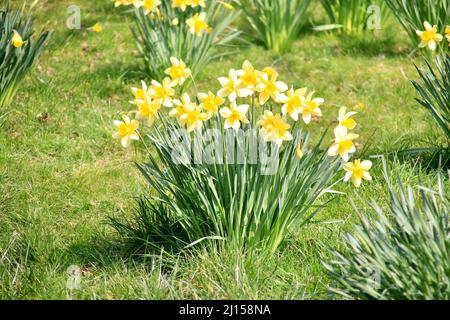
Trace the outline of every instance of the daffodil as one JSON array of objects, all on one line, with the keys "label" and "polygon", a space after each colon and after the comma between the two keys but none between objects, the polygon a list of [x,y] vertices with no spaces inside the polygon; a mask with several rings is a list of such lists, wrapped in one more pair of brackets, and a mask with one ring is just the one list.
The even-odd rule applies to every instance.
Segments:
[{"label": "daffodil", "polygon": [[191,100],[188,94],[184,93],[181,98],[181,100],[173,100],[175,107],[169,114],[169,116],[178,118],[178,120],[181,126],[186,126],[188,131],[191,132],[197,129],[202,127],[204,121],[208,120],[208,114],[204,113],[202,107],[195,104]]},{"label": "daffodil", "polygon": [[181,97],[181,99],[177,99],[173,100],[173,103],[175,107],[169,112],[169,116],[171,117],[175,117],[179,119],[182,116],[187,112],[187,109],[195,107],[188,94],[184,93]]},{"label": "daffodil", "polygon": [[191,2],[191,0],[172,0],[172,8],[179,8],[183,11],[185,11],[188,5],[189,6]]},{"label": "daffodil", "polygon": [[200,14],[198,13],[196,14],[191,18],[186,21],[186,23],[189,27],[192,34],[201,35],[201,34],[204,30],[209,28],[209,27],[205,20],[206,16],[206,12],[201,12]]},{"label": "daffodil", "polygon": [[224,8],[228,10],[232,10],[234,9],[233,4],[232,6],[229,2],[221,1],[217,1],[221,4],[222,4]]},{"label": "daffodil", "polygon": [[208,92],[208,94],[202,93],[198,93],[198,98],[201,103],[202,108],[207,112],[208,118],[210,118],[218,112],[218,108],[224,104],[226,100],[221,97],[215,95],[211,92]]},{"label": "daffodil", "polygon": [[291,134],[288,130],[290,126],[286,121],[282,119],[281,115],[278,114],[274,115],[270,110],[265,110],[262,119],[257,123],[261,126],[260,133],[264,140],[265,141],[275,142],[279,146],[285,141],[291,141],[293,138]]},{"label": "daffodil", "polygon": [[149,14],[151,12],[155,11],[160,4],[161,6],[161,1],[159,0],[143,0],[143,4],[144,12],[145,15]]},{"label": "daffodil", "polygon": [[294,90],[292,86],[286,93],[287,94],[282,94],[277,97],[277,102],[283,103],[281,110],[283,115],[289,115],[294,121],[298,121],[301,110],[302,103],[305,99],[304,97],[306,93],[306,88]]},{"label": "daffodil", "polygon": [[115,7],[117,7],[123,5],[129,5],[140,1],[134,0],[116,0],[114,1]]},{"label": "daffodil", "polygon": [[[264,105],[271,97],[275,101],[277,101],[277,97],[282,93],[288,90],[288,86],[283,82],[277,81],[278,77],[278,72],[271,72],[275,70],[271,69],[270,70],[271,74],[264,72],[261,74],[260,83],[257,88],[257,90],[259,93],[259,104]],[[268,70],[269,72],[269,69],[265,69]]]},{"label": "daffodil", "polygon": [[134,100],[130,101],[128,101],[132,104],[136,104],[136,101],[141,100],[142,100],[146,97],[145,96],[149,94],[149,89],[145,82],[143,81],[141,81],[142,88],[138,88],[132,87],[131,90],[134,96]]},{"label": "daffodil", "polygon": [[172,25],[175,26],[177,26],[179,23],[179,19],[178,18],[174,18],[172,21]]},{"label": "daffodil", "polygon": [[91,30],[96,33],[98,33],[102,32],[103,28],[99,22],[98,22],[93,26],[92,26]]},{"label": "daffodil", "polygon": [[167,77],[160,83],[155,80],[152,81],[152,85],[149,89],[149,93],[153,99],[160,99],[162,100],[162,104],[166,107],[172,107],[173,105],[172,98],[175,94],[175,90],[172,88],[176,86],[176,83],[169,78]]},{"label": "daffodil", "polygon": [[131,142],[134,140],[139,140],[139,133],[138,135],[139,122],[135,120],[130,120],[129,116],[123,115],[122,117],[122,121],[116,120],[115,119],[114,124],[117,128],[117,132],[112,136],[116,139],[120,139],[122,146],[126,148],[130,146]]},{"label": "daffodil", "polygon": [[189,3],[190,6],[196,8],[194,7],[200,6],[204,8],[206,7],[206,5],[205,0],[190,0]]},{"label": "daffodil", "polygon": [[335,136],[335,140],[331,147],[329,148],[328,153],[329,156],[335,156],[339,155],[344,161],[348,161],[352,153],[356,152],[356,148],[353,141],[359,137],[357,134],[349,133],[345,127],[339,126],[334,130]]},{"label": "daffodil", "polygon": [[151,125],[154,123],[155,119],[158,119],[158,112],[161,107],[161,100],[153,100],[149,95],[145,95],[143,99],[141,100],[137,100],[136,103],[138,110],[136,113],[136,117],[145,121],[146,121],[147,125]]},{"label": "daffodil", "polygon": [[22,38],[20,34],[15,30],[13,30],[13,36],[11,42],[14,47],[18,48],[22,47],[25,43]]},{"label": "daffodil", "polygon": [[237,106],[236,102],[232,102],[229,108],[225,107],[220,109],[220,115],[226,119],[224,128],[227,129],[231,128],[237,131],[241,127],[241,123],[245,124],[250,123],[246,115],[250,106],[246,104]]},{"label": "daffodil", "polygon": [[419,45],[420,48],[428,47],[429,49],[434,51],[437,47],[438,43],[442,41],[443,37],[442,35],[438,33],[437,26],[431,26],[430,22],[425,21],[424,24],[425,30],[423,31],[418,30],[416,31],[417,35],[421,37],[421,42]]},{"label": "daffodil", "polygon": [[346,172],[345,176],[344,181],[348,181],[351,179],[355,187],[359,188],[362,182],[362,179],[369,181],[373,179],[368,171],[372,168],[372,162],[368,160],[364,161],[356,160],[353,162],[349,162],[344,165],[344,169]]},{"label": "daffodil", "polygon": [[217,95],[223,98],[226,97],[232,102],[236,101],[237,97],[242,97],[240,98],[251,96],[253,92],[247,88],[242,86],[241,81],[239,78],[245,74],[242,70],[237,71],[233,69],[230,69],[228,77],[221,77],[217,79],[223,88],[218,91]]},{"label": "daffodil", "polygon": [[301,113],[303,121],[307,124],[311,123],[312,116],[320,117],[322,116],[322,112],[320,108],[320,104],[321,106],[324,102],[324,98],[315,98],[313,99],[314,92],[312,92],[305,98],[301,100],[303,100],[301,109]]},{"label": "daffodil", "polygon": [[252,64],[248,61],[246,59],[243,64],[241,72],[240,80],[241,84],[244,88],[248,88],[250,90],[255,90],[259,83],[260,76],[260,72],[254,68]]},{"label": "daffodil", "polygon": [[165,73],[171,77],[174,82],[175,83],[181,85],[184,83],[187,78],[191,76],[191,69],[187,68],[185,63],[180,59],[174,58],[176,57],[171,57],[170,60],[172,64],[172,66],[165,70]]},{"label": "daffodil", "polygon": [[344,127],[350,130],[354,129],[356,126],[357,125],[355,121],[352,117],[353,116],[357,114],[357,112],[347,112],[347,108],[346,107],[342,107],[339,111],[338,122],[339,120],[339,125]]},{"label": "daffodil", "polygon": [[303,157],[303,153],[302,146],[300,145],[298,145],[296,149],[296,156],[300,159],[304,158]]}]

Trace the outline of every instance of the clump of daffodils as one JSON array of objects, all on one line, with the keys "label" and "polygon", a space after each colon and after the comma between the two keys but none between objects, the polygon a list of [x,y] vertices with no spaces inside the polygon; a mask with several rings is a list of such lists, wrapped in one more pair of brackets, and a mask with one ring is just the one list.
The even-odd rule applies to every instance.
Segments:
[{"label": "clump of daffodils", "polygon": [[[177,85],[182,85],[190,75],[196,75],[203,71],[209,62],[224,53],[222,50],[226,50],[228,44],[241,33],[230,26],[240,13],[229,4],[230,0],[219,1],[213,0],[114,0],[115,6],[126,6],[132,9],[136,25],[133,33],[139,52],[147,67],[148,77],[161,82],[168,73],[179,72],[181,66],[168,59],[172,56],[176,56],[190,66],[190,70],[184,76]],[[166,70],[169,64],[172,64],[171,70]]]},{"label": "clump of daffodils", "polygon": [[[427,48],[434,52],[438,48],[440,43],[444,40],[444,36],[439,33],[437,25],[431,25],[428,21],[424,21],[424,30],[416,30],[417,35],[420,37],[421,41],[419,44],[419,48]],[[449,46],[450,46],[450,26],[446,26],[445,31],[445,36]]]},{"label": "clump of daffodils", "polygon": [[[280,149],[287,143],[293,143],[301,126],[312,126],[313,120],[319,121],[322,116],[322,105],[326,102],[323,98],[315,97],[315,93],[305,88],[295,88],[280,80],[278,72],[270,66],[259,71],[249,61],[245,61],[240,69],[230,69],[227,76],[218,77],[219,91],[196,92],[194,96],[182,91],[185,81],[193,80],[190,69],[182,59],[171,57],[171,66],[167,66],[165,73],[167,77],[160,82],[153,80],[149,86],[143,80],[140,88],[132,88],[133,98],[130,103],[136,108],[127,115],[122,116],[122,121],[116,121],[117,131],[113,137],[121,140],[122,146],[126,147],[140,138],[138,120],[143,121],[145,125],[151,126],[165,114],[176,121],[179,127],[186,129],[188,133],[201,131],[209,121],[208,128],[214,127],[218,122],[223,130],[257,129],[260,137],[264,142],[270,143]],[[351,131],[358,125],[353,117],[357,112],[350,112],[344,107],[339,110],[338,125],[334,131],[335,138],[327,153],[331,157],[341,157],[345,163],[343,167],[346,172],[345,181],[351,180],[356,187],[360,187],[362,179],[371,180],[370,171],[372,164],[368,161],[349,162],[351,155],[356,152],[355,141],[359,136]],[[292,155],[301,161],[303,154],[302,144],[297,144]],[[129,119],[133,114],[136,120]]]}]

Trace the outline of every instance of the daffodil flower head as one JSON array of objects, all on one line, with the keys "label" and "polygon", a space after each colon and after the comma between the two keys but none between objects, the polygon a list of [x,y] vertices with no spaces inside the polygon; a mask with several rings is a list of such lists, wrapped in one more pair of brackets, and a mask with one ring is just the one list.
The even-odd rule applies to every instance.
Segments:
[{"label": "daffodil flower head", "polygon": [[425,21],[424,24],[425,30],[423,31],[417,30],[416,32],[419,37],[420,35],[421,41],[419,45],[420,48],[428,47],[430,50],[434,51],[437,47],[438,43],[442,41],[443,40],[443,36],[442,35],[438,33],[437,26],[431,26],[430,22]]},{"label": "daffodil flower head", "polygon": [[240,97],[242,98],[251,96],[253,94],[252,90],[242,86],[239,77],[241,77],[245,74],[242,70],[238,70],[230,69],[228,77],[221,77],[217,79],[223,88],[218,91],[217,95],[223,98],[227,97],[232,102],[236,101],[237,98]]},{"label": "daffodil flower head", "polygon": [[278,114],[274,115],[271,111],[265,110],[261,120],[257,123],[261,126],[260,133],[264,140],[264,141],[275,142],[279,147],[285,141],[291,141],[293,138],[291,134],[288,130],[291,126]]},{"label": "daffodil flower head", "polygon": [[284,92],[290,88],[283,82],[278,80],[278,73],[274,72],[270,74],[263,72],[260,79],[261,83],[258,85],[257,90],[259,93],[259,102],[263,105],[271,98],[276,102],[279,95]]},{"label": "daffodil flower head", "polygon": [[101,24],[98,21],[96,24],[92,26],[91,31],[92,29],[92,32],[98,33],[102,32],[103,28]]},{"label": "daffodil flower head", "polygon": [[136,101],[139,100],[143,100],[147,94],[148,96],[149,94],[149,89],[145,82],[143,81],[141,81],[142,88],[140,88],[132,87],[131,90],[134,96],[134,100],[128,102],[135,105],[137,104]]},{"label": "daffodil flower head", "polygon": [[191,2],[191,0],[172,0],[172,8],[179,8],[183,11],[185,11],[188,5],[189,6]]},{"label": "daffodil flower head", "polygon": [[142,5],[142,6],[144,9],[144,14],[146,15],[157,10],[158,6],[161,5],[162,2],[159,0],[143,0]]},{"label": "daffodil flower head", "polygon": [[204,30],[209,28],[209,27],[205,20],[206,18],[206,13],[204,12],[200,12],[202,13],[197,13],[191,18],[186,21],[186,23],[189,27],[191,33],[200,36]]},{"label": "daffodil flower head", "polygon": [[363,179],[368,181],[373,180],[369,172],[372,166],[372,162],[368,160],[363,161],[359,160],[355,160],[354,162],[349,162],[344,165],[344,169],[346,172],[344,179],[345,183],[351,179],[355,187],[359,188],[361,185]]},{"label": "daffodil flower head", "polygon": [[175,94],[175,90],[173,89],[176,85],[176,82],[172,81],[171,79],[167,77],[160,83],[155,80],[152,81],[152,84],[149,89],[149,93],[153,99],[160,99],[162,100],[162,104],[166,107],[172,107],[173,105],[172,98]]},{"label": "daffodil flower head", "polygon": [[241,123],[245,124],[250,123],[246,115],[249,108],[249,104],[240,105],[238,106],[235,101],[231,103],[230,107],[225,107],[220,109],[220,115],[227,120],[225,122],[224,128],[227,129],[231,128],[237,131],[241,128]]},{"label": "daffodil flower head", "polygon": [[191,76],[191,69],[187,68],[185,63],[180,59],[174,58],[176,57],[171,57],[170,60],[172,64],[172,66],[165,70],[165,73],[171,77],[174,83],[178,85],[182,85],[185,81],[185,80]]},{"label": "daffodil flower head", "polygon": [[218,111],[219,107],[223,105],[225,103],[225,99],[221,97],[215,95],[211,92],[208,92],[208,94],[202,93],[198,93],[198,98],[201,103],[201,107],[205,110],[208,116],[208,118],[210,118],[215,115]]},{"label": "daffodil flower head", "polygon": [[154,123],[155,119],[159,119],[158,112],[160,110],[162,101],[160,99],[156,100],[153,100],[149,95],[145,95],[143,99],[141,100],[136,100],[136,104],[138,108],[138,110],[136,114],[136,118],[139,119],[143,120],[150,126]]},{"label": "daffodil flower head", "polygon": [[221,1],[217,1],[221,4],[222,4],[224,8],[228,10],[232,10],[234,9],[233,4],[232,6],[229,2]]},{"label": "daffodil flower head", "polygon": [[331,147],[330,147],[328,151],[328,155],[333,157],[338,155],[345,161],[349,161],[350,155],[356,152],[356,148],[353,142],[356,139],[360,136],[358,134],[348,133],[348,129],[342,126],[338,126],[334,131],[335,136],[335,140]]},{"label": "daffodil flower head", "polygon": [[347,112],[347,108],[346,107],[342,107],[339,111],[338,122],[339,120],[339,125],[351,130],[355,128],[357,124],[355,120],[352,117],[358,113],[356,112]]},{"label": "daffodil flower head", "polygon": [[302,146],[299,144],[296,149],[296,156],[300,159],[304,158],[303,157],[303,153]]},{"label": "daffodil flower head", "polygon": [[310,92],[306,98],[302,97],[302,103],[301,112],[303,121],[307,124],[311,123],[312,116],[320,117],[322,116],[322,112],[320,108],[320,106],[324,103],[324,99],[322,98],[315,98],[313,99],[314,92]]},{"label": "daffodil flower head", "polygon": [[254,91],[257,86],[258,86],[260,78],[260,72],[254,68],[252,64],[249,61],[245,60],[242,66],[242,70],[239,72],[243,75],[240,78],[241,85],[246,88],[250,90]]},{"label": "daffodil flower head", "polygon": [[175,108],[170,111],[169,116],[173,117],[177,117],[179,122],[181,126],[186,126],[188,132],[191,132],[202,127],[204,121],[208,120],[208,114],[204,113],[202,107],[195,104],[191,100],[188,94],[184,93],[181,98],[181,100],[176,99],[174,102]]},{"label": "daffodil flower head", "polygon": [[139,129],[139,122],[135,120],[131,120],[128,116],[122,114],[122,121],[116,120],[113,122],[117,129],[113,136],[116,139],[120,139],[123,147],[126,148],[130,146],[132,141],[135,140],[135,141],[139,140],[138,127]]},{"label": "daffodil flower head", "polygon": [[194,8],[198,6],[205,8],[206,6],[205,0],[190,0],[189,3],[190,6]]},{"label": "daffodil flower head", "polygon": [[281,94],[276,98],[278,102],[283,104],[281,110],[283,115],[289,115],[294,121],[298,121],[300,112],[301,112],[301,108],[302,104],[305,99],[304,95],[305,96],[307,89],[305,88],[294,90],[292,86],[286,93]]},{"label": "daffodil flower head", "polygon": [[19,48],[23,46],[25,43],[22,38],[20,34],[15,30],[13,30],[13,36],[11,42],[11,43],[15,48]]}]

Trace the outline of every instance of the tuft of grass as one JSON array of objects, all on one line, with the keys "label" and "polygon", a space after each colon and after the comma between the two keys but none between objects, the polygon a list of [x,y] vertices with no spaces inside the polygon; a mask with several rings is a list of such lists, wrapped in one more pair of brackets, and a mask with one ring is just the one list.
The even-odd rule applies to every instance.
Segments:
[{"label": "tuft of grass", "polygon": [[[22,10],[11,10],[9,6],[3,4],[0,10],[0,105],[0,110],[10,105],[19,89],[24,78],[33,66],[40,55],[50,36],[50,32],[44,32],[35,39],[33,38],[34,30],[33,19],[30,15],[24,18]],[[11,43],[14,35],[19,36],[24,43],[20,47],[16,47]]]},{"label": "tuft of grass", "polygon": [[[344,235],[345,249],[335,253],[333,261],[324,264],[337,284],[332,289],[332,291],[347,298],[372,299],[414,299],[430,299],[445,300],[450,298],[450,221],[449,217],[450,203],[444,187],[443,174],[438,174],[437,192],[431,184],[420,184],[418,189],[404,186],[400,181],[397,192],[386,175],[391,199],[387,209],[383,209],[383,206],[374,202],[368,205],[370,210],[360,210],[360,223],[353,232]],[[421,195],[416,198],[417,190]]]},{"label": "tuft of grass", "polygon": [[254,39],[278,55],[283,54],[290,50],[293,43],[300,33],[301,29],[307,23],[307,10],[312,0],[250,0],[248,1],[236,1],[243,11],[245,18],[252,28]]}]

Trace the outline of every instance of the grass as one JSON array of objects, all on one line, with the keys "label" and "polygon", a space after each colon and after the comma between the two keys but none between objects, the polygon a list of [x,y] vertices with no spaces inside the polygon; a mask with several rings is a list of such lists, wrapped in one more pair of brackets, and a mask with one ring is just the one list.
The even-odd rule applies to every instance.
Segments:
[{"label": "grass", "polygon": [[[203,251],[182,257],[143,256],[130,258],[117,235],[106,223],[107,216],[131,215],[135,196],[145,191],[144,182],[133,163],[135,155],[133,150],[124,150],[111,138],[113,121],[119,111],[127,110],[130,86],[139,84],[145,65],[139,60],[129,28],[133,23],[109,3],[80,0],[83,27],[89,27],[99,20],[104,26],[104,32],[97,34],[85,31],[70,31],[65,29],[66,9],[71,2],[65,1],[41,1],[36,9],[38,27],[45,25],[56,30],[49,45],[33,72],[26,79],[14,102],[0,117],[0,299],[120,299],[231,298],[316,299],[330,297],[327,288],[331,283],[319,259],[329,256],[328,248],[340,248],[342,234],[351,229],[357,218],[348,198],[355,198],[352,186],[340,184],[339,189],[348,194],[338,198],[301,232],[294,232],[276,255],[264,260],[260,257],[239,256],[233,253],[209,254]],[[246,58],[259,67],[275,63],[285,82],[312,88],[327,101],[323,109],[325,117],[317,130],[333,125],[340,105],[351,107],[362,101],[367,107],[357,116],[365,157],[394,151],[404,146],[417,147],[444,140],[430,115],[414,101],[415,91],[408,79],[417,78],[412,62],[421,63],[419,59],[410,59],[406,33],[393,37],[400,28],[397,24],[397,30],[382,32],[377,39],[357,39],[325,33],[314,34],[307,32],[295,43],[292,52],[280,58],[272,56],[262,48],[254,46],[240,48],[236,54],[210,64],[198,81],[199,88],[206,88],[231,67],[239,67]],[[411,184],[436,175],[435,170],[427,170],[407,159],[390,163],[391,172]],[[383,205],[388,199],[387,187],[382,178],[381,163],[375,160],[374,181],[361,189],[362,198],[373,198]],[[78,265],[82,271],[81,288],[70,292],[66,287],[68,277],[67,270],[70,265]]]}]

